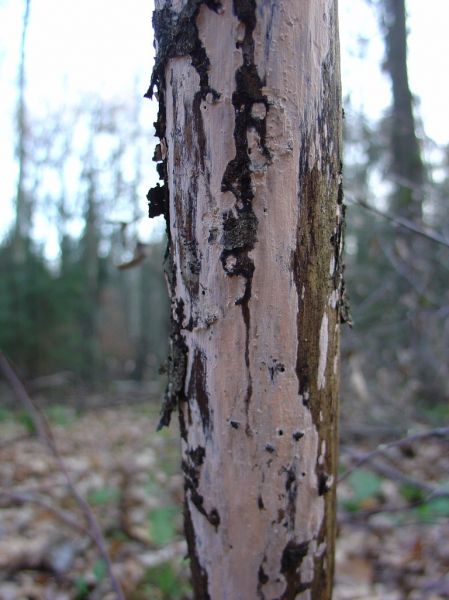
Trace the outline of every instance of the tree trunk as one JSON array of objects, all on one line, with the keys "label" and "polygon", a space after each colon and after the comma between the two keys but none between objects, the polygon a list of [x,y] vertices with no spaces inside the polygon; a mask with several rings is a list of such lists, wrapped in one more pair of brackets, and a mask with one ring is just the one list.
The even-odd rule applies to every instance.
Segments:
[{"label": "tree trunk", "polygon": [[[386,53],[385,68],[389,75],[392,89],[390,167],[394,188],[390,201],[394,213],[418,223],[423,221],[424,186],[426,179],[426,172],[416,131],[412,94],[409,87],[407,67],[407,33],[405,0],[383,0],[383,13]],[[408,366],[409,376],[416,379],[415,395],[420,401],[444,402],[447,396],[435,356],[435,334],[429,327],[429,317],[422,307],[430,304],[428,293],[438,278],[439,265],[434,252],[429,251],[428,243],[407,230],[400,229],[394,233],[396,265],[400,275],[396,289],[399,302],[404,305],[407,326],[402,328],[405,339],[403,345],[412,358]]]},{"label": "tree trunk", "polygon": [[425,181],[425,173],[418,141],[416,134],[416,126],[413,111],[412,95],[409,87],[407,65],[407,36],[405,0],[384,0],[383,15],[386,30],[385,34],[386,50],[385,68],[389,75],[391,82],[393,100],[391,116],[391,173],[395,187],[392,202],[395,212],[419,222],[422,219],[423,186]]},{"label": "tree trunk", "polygon": [[158,0],[154,16],[157,56],[149,97],[156,84],[160,106],[156,130],[161,142],[155,156],[164,184],[149,191],[150,215],[165,213],[169,240],[167,272],[172,304],[172,325],[169,381],[160,425],[168,425],[172,409],[179,407],[185,486],[185,525],[196,599],[231,600],[314,598],[330,599],[333,574],[339,330],[342,288],[341,104],[336,0],[268,1],[264,0]]},{"label": "tree trunk", "polygon": [[17,127],[17,138],[16,157],[18,164],[18,175],[16,193],[16,211],[13,241],[13,258],[17,264],[23,264],[26,259],[26,254],[31,226],[31,204],[25,188],[26,162],[27,156],[26,152],[27,130],[25,96],[25,68],[26,44],[29,20],[30,6],[30,0],[25,0],[25,7],[23,19],[22,34],[20,49],[20,57],[18,75],[18,92],[17,115],[16,119]]}]

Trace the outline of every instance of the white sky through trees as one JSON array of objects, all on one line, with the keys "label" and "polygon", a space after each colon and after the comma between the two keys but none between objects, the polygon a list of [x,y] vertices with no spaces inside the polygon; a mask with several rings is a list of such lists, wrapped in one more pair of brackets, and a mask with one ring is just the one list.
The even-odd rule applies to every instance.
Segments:
[{"label": "white sky through trees", "polygon": [[[48,111],[76,105],[78,99],[88,96],[99,96],[105,101],[117,99],[142,102],[143,117],[151,129],[156,107],[142,97],[149,84],[153,55],[151,22],[152,0],[31,0],[31,5],[26,60],[27,87],[26,102],[31,115],[43,116]],[[449,0],[408,0],[409,28],[409,72],[412,91],[419,100],[417,107],[426,135],[442,146],[449,143],[449,121],[446,114],[449,101],[449,84],[446,76],[449,53],[449,37],[446,32],[449,21]],[[373,8],[362,0],[340,0],[343,95],[350,98],[352,109],[363,109],[372,120],[378,118],[389,104],[389,85],[379,66],[383,55],[383,46]],[[17,97],[16,83],[24,4],[22,0],[0,0],[0,96],[2,100],[0,123],[1,204],[0,237],[6,232],[12,221],[17,168],[14,162],[14,114]],[[146,189],[156,180],[154,165],[150,164],[144,176]],[[146,190],[142,189],[142,212],[146,213]],[[149,225],[145,234],[151,234]]]}]

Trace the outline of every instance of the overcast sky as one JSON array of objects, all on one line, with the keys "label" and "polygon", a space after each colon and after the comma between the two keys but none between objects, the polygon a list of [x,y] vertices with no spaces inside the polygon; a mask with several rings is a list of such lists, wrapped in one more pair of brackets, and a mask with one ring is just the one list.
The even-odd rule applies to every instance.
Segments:
[{"label": "overcast sky", "polygon": [[[153,55],[151,22],[152,0],[31,0],[30,26],[27,47],[27,101],[29,112],[42,115],[50,108],[57,108],[64,104],[73,105],[78,97],[88,94],[98,94],[105,99],[129,97],[140,99],[149,84]],[[447,79],[449,48],[447,25],[449,21],[449,0],[409,0],[409,68],[412,91],[420,98],[419,111],[427,135],[440,144],[449,143],[449,121],[446,114],[449,101],[449,85]],[[377,118],[389,103],[389,86],[379,67],[383,52],[374,11],[362,0],[340,0],[343,93],[350,96],[354,108],[363,108],[370,117]],[[0,117],[0,163],[2,167],[0,236],[12,217],[12,200],[14,196],[15,174],[13,159],[13,117],[16,98],[15,81],[17,70],[24,1],[16,0],[0,0],[0,96],[3,102]],[[153,123],[155,109],[148,100],[142,100],[144,118]],[[145,196],[141,199],[145,210]]]}]

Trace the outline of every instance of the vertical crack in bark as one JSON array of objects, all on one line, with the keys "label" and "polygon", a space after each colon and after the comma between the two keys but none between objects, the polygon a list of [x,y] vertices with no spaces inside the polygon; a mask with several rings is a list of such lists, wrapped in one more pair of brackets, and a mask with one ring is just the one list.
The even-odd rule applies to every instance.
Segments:
[{"label": "vertical crack in bark", "polygon": [[206,359],[202,352],[195,348],[192,366],[191,375],[188,391],[189,402],[193,399],[195,399],[200,413],[203,430],[206,437],[209,435],[211,426],[209,404],[209,399],[206,388]]},{"label": "vertical crack in bark", "polygon": [[192,585],[195,592],[195,598],[198,600],[211,600],[208,590],[208,577],[207,572],[200,563],[196,546],[196,537],[187,498],[186,497],[184,505],[184,524],[185,536],[187,541],[192,577]]},{"label": "vertical crack in bark", "polygon": [[266,600],[266,597],[262,589],[264,585],[266,585],[269,581],[269,577],[266,573],[264,569],[264,564],[266,561],[266,554],[264,554],[263,558],[259,567],[258,572],[257,597],[261,600]]},{"label": "vertical crack in bark", "polygon": [[[245,341],[245,364],[248,375],[247,389],[244,401],[247,419],[246,432],[251,433],[248,421],[249,408],[253,391],[249,352],[251,319],[249,305],[253,275],[255,267],[253,259],[249,255],[257,240],[257,232],[258,220],[253,209],[254,190],[252,180],[252,169],[247,135],[250,130],[255,130],[259,137],[261,151],[269,162],[270,154],[266,145],[266,114],[269,108],[267,98],[262,92],[264,83],[260,77],[254,59],[254,43],[253,34],[256,24],[256,0],[233,0],[234,13],[245,28],[243,40],[237,44],[242,50],[243,63],[235,73],[236,88],[232,97],[235,114],[234,136],[236,155],[227,165],[223,176],[221,188],[223,192],[231,192],[236,200],[233,210],[223,212],[223,250],[220,257],[224,271],[229,277],[237,276],[242,277],[245,282],[243,295],[234,302],[241,307],[246,332]],[[265,108],[265,116],[261,118],[251,115],[254,104],[262,104]]]},{"label": "vertical crack in bark", "polygon": [[286,514],[287,518],[286,522],[286,526],[288,530],[293,532],[295,530],[296,520],[296,509],[298,489],[298,482],[295,468],[296,467],[292,466],[286,470],[286,478],[285,487],[287,494],[287,501]]}]

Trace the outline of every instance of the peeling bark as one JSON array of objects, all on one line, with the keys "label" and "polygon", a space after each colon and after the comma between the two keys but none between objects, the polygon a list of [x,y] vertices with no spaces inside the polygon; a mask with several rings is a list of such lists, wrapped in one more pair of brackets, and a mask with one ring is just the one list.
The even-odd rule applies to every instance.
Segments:
[{"label": "peeling bark", "polygon": [[336,0],[305,0],[301,2],[250,0],[201,1],[197,0],[158,0],[154,20],[158,56],[148,96],[157,88],[160,109],[156,129],[161,142],[155,156],[163,183],[149,192],[150,214],[165,214],[169,241],[166,270],[172,302],[172,325],[169,382],[160,423],[167,426],[173,409],[179,409],[185,483],[185,526],[191,559],[195,597],[232,600],[309,598],[330,599],[333,574],[339,325],[342,314],[342,270],[341,115]]}]

